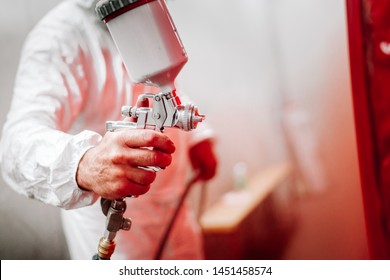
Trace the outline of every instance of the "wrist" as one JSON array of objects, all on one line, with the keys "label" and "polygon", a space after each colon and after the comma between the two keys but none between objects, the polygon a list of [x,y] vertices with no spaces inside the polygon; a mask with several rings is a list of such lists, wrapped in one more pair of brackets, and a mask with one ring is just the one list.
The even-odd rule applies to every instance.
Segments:
[{"label": "wrist", "polygon": [[85,171],[88,170],[88,154],[90,153],[90,149],[88,149],[80,159],[78,165],[76,172],[76,176],[75,177],[77,185],[81,190],[86,191],[93,191],[92,188],[88,182],[88,173],[87,175]]}]

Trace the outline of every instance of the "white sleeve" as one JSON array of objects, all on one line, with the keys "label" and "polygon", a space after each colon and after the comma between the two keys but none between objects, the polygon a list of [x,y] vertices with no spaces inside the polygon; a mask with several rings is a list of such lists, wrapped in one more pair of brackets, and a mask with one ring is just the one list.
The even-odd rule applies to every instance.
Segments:
[{"label": "white sleeve", "polygon": [[[86,98],[86,84],[79,61],[80,49],[72,54],[72,49],[68,49],[54,40],[52,34],[46,34],[44,30],[30,35],[24,47],[16,79],[13,97],[10,110],[3,128],[0,146],[0,161],[3,178],[7,184],[19,193],[52,205],[67,209],[82,207],[94,203],[98,197],[94,193],[81,190],[77,185],[75,177],[79,160],[87,150],[97,144],[101,139],[100,134],[90,131],[83,131],[76,135],[66,133],[81,111]],[[51,32],[61,32],[59,29]]]}]

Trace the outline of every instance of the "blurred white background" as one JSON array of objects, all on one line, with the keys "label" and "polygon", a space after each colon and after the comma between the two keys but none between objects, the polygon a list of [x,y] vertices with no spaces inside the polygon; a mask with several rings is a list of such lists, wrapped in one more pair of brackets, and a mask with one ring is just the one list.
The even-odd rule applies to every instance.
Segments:
[{"label": "blurred white background", "polygon": [[[168,5],[190,59],[177,79],[178,88],[182,92],[191,96],[207,116],[207,121],[215,128],[218,138],[217,147],[220,163],[218,176],[208,184],[207,205],[211,205],[224,193],[233,188],[232,169],[237,162],[246,162],[249,176],[271,165],[293,158],[305,184],[305,193],[293,206],[298,216],[298,227],[283,257],[287,259],[364,259],[368,258],[356,149],[349,74],[345,3],[341,0],[195,0],[170,0]],[[68,255],[59,220],[58,209],[21,197],[0,181],[0,259],[67,259]],[[0,91],[0,123],[4,122],[12,94],[13,81],[23,41],[28,32],[45,13],[60,1],[56,0],[15,0],[11,3],[1,0],[2,7],[0,19]]]}]

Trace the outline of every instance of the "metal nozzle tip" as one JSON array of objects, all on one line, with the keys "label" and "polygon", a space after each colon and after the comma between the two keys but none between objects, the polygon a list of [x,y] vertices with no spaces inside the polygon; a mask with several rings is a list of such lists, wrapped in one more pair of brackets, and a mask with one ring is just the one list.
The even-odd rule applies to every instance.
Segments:
[{"label": "metal nozzle tip", "polygon": [[131,108],[133,107],[129,106],[122,106],[121,111],[122,116],[125,117],[131,117]]}]

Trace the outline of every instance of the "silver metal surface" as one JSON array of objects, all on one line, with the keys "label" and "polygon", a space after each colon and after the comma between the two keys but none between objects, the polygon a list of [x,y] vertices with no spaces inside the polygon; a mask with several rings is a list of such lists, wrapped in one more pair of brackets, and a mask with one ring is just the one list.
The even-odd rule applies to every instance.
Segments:
[{"label": "silver metal surface", "polygon": [[121,112],[123,117],[131,117],[137,120],[133,122],[121,121],[110,121],[106,122],[106,129],[109,131],[115,131],[116,129],[129,128],[154,129],[164,130],[165,127],[175,127],[187,131],[195,129],[200,121],[201,122],[205,119],[205,115],[199,114],[197,106],[190,104],[180,104],[180,100],[176,95],[171,92],[168,93],[146,94],[140,96],[140,100],[149,99],[153,99],[153,108],[146,107],[126,106],[122,107]]},{"label": "silver metal surface", "polygon": [[130,230],[131,226],[131,219],[127,218],[124,218],[123,215],[126,209],[126,202],[124,198],[122,199],[112,200],[109,208],[107,214],[105,234],[104,235],[105,239],[110,241],[114,240],[115,237],[117,232],[122,229],[123,230]]}]

